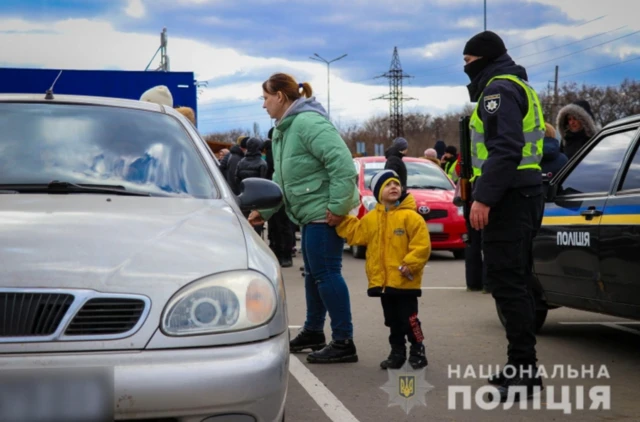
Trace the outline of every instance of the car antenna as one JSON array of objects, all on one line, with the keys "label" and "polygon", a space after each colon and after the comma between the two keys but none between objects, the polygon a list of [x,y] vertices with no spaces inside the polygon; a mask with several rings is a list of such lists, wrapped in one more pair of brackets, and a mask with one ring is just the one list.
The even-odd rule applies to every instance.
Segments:
[{"label": "car antenna", "polygon": [[52,100],[54,99],[53,92],[54,87],[57,82],[63,71],[61,69],[57,76],[50,88],[46,91],[45,100]]}]

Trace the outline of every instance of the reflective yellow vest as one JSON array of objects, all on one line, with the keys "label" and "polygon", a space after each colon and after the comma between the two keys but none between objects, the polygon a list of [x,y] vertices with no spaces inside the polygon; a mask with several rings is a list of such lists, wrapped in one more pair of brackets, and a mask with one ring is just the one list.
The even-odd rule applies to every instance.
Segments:
[{"label": "reflective yellow vest", "polygon": [[[542,158],[545,129],[545,125],[542,107],[539,99],[535,91],[526,82],[515,76],[511,75],[501,75],[493,78],[487,83],[488,87],[495,79],[502,79],[509,80],[521,86],[527,95],[528,103],[528,111],[523,120],[523,132],[525,144],[522,150],[522,159],[517,169],[520,170],[534,170],[541,171],[540,162]],[[488,156],[488,151],[485,144],[484,129],[483,122],[479,115],[478,110],[485,94],[482,94],[470,119],[471,151],[473,174],[471,181],[473,181],[482,174],[482,167]]]},{"label": "reflective yellow vest", "polygon": [[450,177],[453,182],[456,183],[459,178],[456,172],[456,167],[458,162],[457,158],[455,161],[447,163],[445,170],[446,174]]}]

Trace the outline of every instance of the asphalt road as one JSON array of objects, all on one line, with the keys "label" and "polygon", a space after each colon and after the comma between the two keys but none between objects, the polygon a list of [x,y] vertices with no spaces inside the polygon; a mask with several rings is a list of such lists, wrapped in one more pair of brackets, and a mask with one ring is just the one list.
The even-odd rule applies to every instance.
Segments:
[{"label": "asphalt road", "polygon": [[[364,260],[357,260],[345,252],[343,272],[350,289],[356,343],[359,357],[359,363],[322,365],[306,363],[306,353],[292,354],[286,416],[286,421],[325,422],[454,421],[466,422],[491,421],[640,421],[640,403],[637,398],[640,385],[640,324],[616,318],[562,308],[550,311],[546,323],[538,337],[538,360],[549,374],[535,410],[533,401],[529,401],[525,410],[518,403],[508,410],[502,405],[487,411],[489,401],[476,400],[476,392],[487,383],[479,374],[506,362],[506,341],[504,331],[496,315],[494,301],[490,295],[466,292],[464,288],[464,262],[455,260],[448,252],[435,252],[426,268],[419,314],[424,332],[429,364],[425,372],[416,374],[416,394],[408,401],[395,392],[391,395],[381,388],[388,384],[394,392],[398,386],[398,375],[379,369],[379,362],[388,355],[387,329],[384,325],[379,299],[367,298]],[[304,285],[299,268],[303,261],[299,256],[294,259],[294,268],[284,269],[292,338],[297,334],[297,326],[303,325],[305,312]],[[600,386],[610,388],[610,410],[590,410],[589,390]],[[585,379],[568,379],[569,369],[591,368],[592,364],[595,371]],[[470,391],[471,402],[465,406],[461,395],[449,392],[451,386],[459,386]],[[563,365],[564,377],[551,378],[554,365]],[[567,406],[561,409],[563,386],[567,391]],[[605,365],[609,378],[598,376],[601,365]],[[390,399],[404,406],[390,406]],[[582,387],[585,394],[580,394],[576,387]],[[328,320],[325,332],[330,337]],[[419,402],[420,391],[425,404]],[[455,374],[459,364],[460,374]],[[580,396],[585,404],[580,406]]]}]

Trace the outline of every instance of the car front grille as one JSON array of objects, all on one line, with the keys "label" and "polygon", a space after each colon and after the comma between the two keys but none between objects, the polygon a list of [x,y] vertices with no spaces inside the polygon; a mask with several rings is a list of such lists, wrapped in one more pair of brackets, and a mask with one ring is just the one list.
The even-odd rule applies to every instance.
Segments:
[{"label": "car front grille", "polygon": [[0,292],[0,337],[45,337],[55,333],[74,300],[74,296],[70,294],[11,292]]},{"label": "car front grille", "polygon": [[115,298],[93,298],[86,302],[74,317],[66,330],[65,335],[70,336],[93,336],[112,335],[125,333],[133,329],[140,319],[145,308],[145,302],[139,299]]},{"label": "car front grille", "polygon": [[430,240],[433,241],[437,242],[440,241],[440,242],[449,240],[449,234],[445,233],[430,233]]},{"label": "car front grille", "polygon": [[150,299],[143,295],[103,293],[85,289],[0,288],[0,343],[12,343],[113,340],[129,337],[141,327],[150,312],[151,304]]},{"label": "car front grille", "polygon": [[449,215],[447,210],[439,209],[432,209],[428,214],[424,215],[423,216],[426,222],[427,221],[435,219],[445,218]]}]

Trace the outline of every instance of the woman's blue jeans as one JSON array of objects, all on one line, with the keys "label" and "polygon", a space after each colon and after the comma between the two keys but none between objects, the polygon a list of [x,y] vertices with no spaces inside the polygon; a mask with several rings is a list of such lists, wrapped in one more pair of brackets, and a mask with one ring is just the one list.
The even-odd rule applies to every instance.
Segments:
[{"label": "woman's blue jeans", "polygon": [[325,223],[313,223],[303,226],[301,235],[302,249],[305,271],[305,287],[307,311],[304,329],[311,331],[323,331],[327,312],[331,320],[332,340],[340,340],[353,339],[353,329],[348,288],[341,272],[344,240],[337,235],[335,228]]}]

